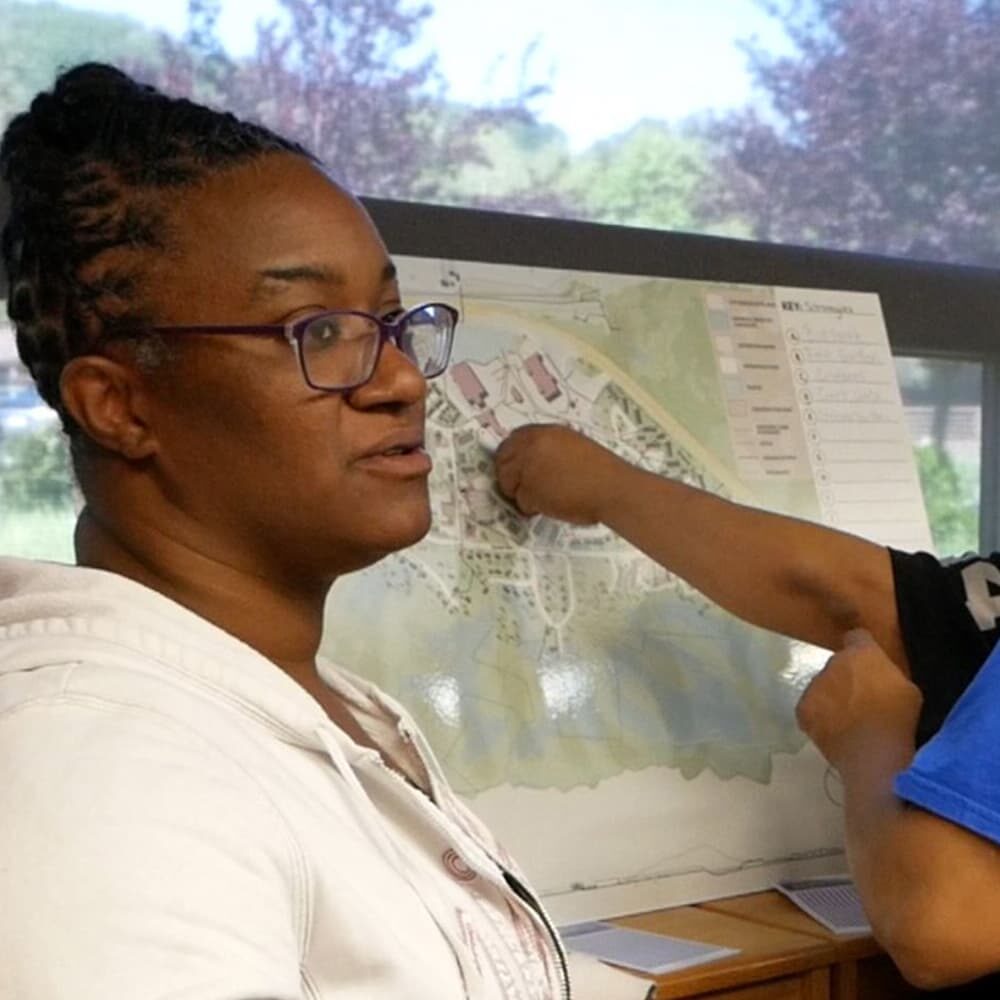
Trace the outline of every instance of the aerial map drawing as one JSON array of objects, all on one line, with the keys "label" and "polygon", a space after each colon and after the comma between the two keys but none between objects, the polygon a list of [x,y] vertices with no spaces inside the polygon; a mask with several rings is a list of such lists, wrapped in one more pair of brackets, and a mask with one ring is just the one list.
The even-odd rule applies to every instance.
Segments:
[{"label": "aerial map drawing", "polygon": [[[869,452],[872,426],[900,437],[884,460],[898,460],[915,540],[926,529],[876,297],[813,293],[801,309],[782,304],[793,291],[402,257],[397,263],[407,300],[445,299],[463,312],[453,365],[429,392],[427,428],[434,524],[421,544],[335,586],[329,605],[324,651],[331,660],[381,684],[413,710],[457,788],[519,847],[543,890],[554,896],[686,876],[748,870],[785,858],[839,858],[838,812],[829,784],[794,723],[794,704],[823,654],[741,624],[606,529],[521,517],[496,493],[490,456],[509,430],[529,422],[561,422],[580,429],[634,463],[742,502],[838,524],[838,512],[871,508],[851,503],[866,474],[856,459]],[[574,867],[546,859],[545,838],[524,828],[517,815],[540,817],[549,808],[571,835],[588,836],[603,805],[640,794],[646,799],[636,837],[647,845],[627,864],[599,845],[573,847]],[[826,408],[813,412],[812,397],[826,381],[839,385],[864,359],[875,390],[866,397],[870,420]],[[761,834],[752,813],[793,788],[817,800],[813,819],[789,835]],[[715,795],[746,803],[746,831],[711,836],[705,820]],[[898,506],[901,496],[875,498]]]}]

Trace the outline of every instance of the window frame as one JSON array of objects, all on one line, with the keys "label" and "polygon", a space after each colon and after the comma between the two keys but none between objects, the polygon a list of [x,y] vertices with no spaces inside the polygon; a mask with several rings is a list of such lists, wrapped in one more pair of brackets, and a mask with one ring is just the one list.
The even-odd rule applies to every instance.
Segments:
[{"label": "window frame", "polygon": [[893,354],[977,362],[983,369],[979,540],[981,552],[1000,551],[1000,271],[993,269],[668,231],[362,197],[392,254],[697,280],[865,291],[879,294]]}]

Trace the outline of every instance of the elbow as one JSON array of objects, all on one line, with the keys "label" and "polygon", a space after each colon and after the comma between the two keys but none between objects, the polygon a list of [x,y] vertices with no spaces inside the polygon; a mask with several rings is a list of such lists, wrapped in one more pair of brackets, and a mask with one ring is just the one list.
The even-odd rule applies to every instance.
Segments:
[{"label": "elbow", "polygon": [[983,956],[970,953],[967,941],[956,937],[956,930],[963,924],[948,919],[940,906],[935,906],[932,899],[923,904],[911,899],[905,910],[893,919],[873,920],[874,935],[896,965],[903,977],[912,985],[922,990],[931,991],[966,983],[995,970],[983,964]]},{"label": "elbow", "polygon": [[956,965],[949,960],[948,956],[925,951],[915,952],[904,949],[897,952],[890,950],[889,954],[904,979],[913,986],[922,991],[934,991],[967,983],[985,973],[967,970]]},{"label": "elbow", "polygon": [[922,991],[933,991],[960,984],[974,977],[962,974],[957,970],[948,967],[946,956],[920,951],[915,951],[904,945],[899,948],[887,947],[887,951],[904,979],[911,985]]}]

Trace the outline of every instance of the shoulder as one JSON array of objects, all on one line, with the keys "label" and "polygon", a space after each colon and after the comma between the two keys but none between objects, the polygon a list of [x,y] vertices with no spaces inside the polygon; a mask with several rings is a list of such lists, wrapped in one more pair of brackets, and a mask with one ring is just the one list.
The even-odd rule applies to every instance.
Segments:
[{"label": "shoulder", "polygon": [[55,948],[61,957],[52,996],[140,995],[152,980],[187,989],[205,976],[245,988],[258,983],[297,982],[298,960],[307,933],[308,885],[299,848],[281,814],[245,767],[206,733],[148,704],[129,702],[124,686],[117,698],[65,678],[64,691],[28,698],[0,713],[0,783],[4,800],[4,820],[0,827],[0,939],[13,943],[9,973],[29,984]]},{"label": "shoulder", "polygon": [[896,589],[920,591],[929,588],[949,588],[956,596],[963,595],[976,588],[981,581],[992,581],[1000,585],[1000,553],[982,554],[970,553],[948,558],[940,558],[928,552],[904,552],[889,548]]},{"label": "shoulder", "polygon": [[[930,638],[936,633],[942,635],[959,630],[966,632],[972,640],[975,633],[995,635],[1000,627],[1000,553],[986,555],[966,554],[958,558],[943,560],[927,553],[906,553],[890,550],[899,616],[905,633]],[[992,647],[993,640],[989,638],[985,653]]]},{"label": "shoulder", "polygon": [[277,876],[296,867],[297,844],[281,809],[253,771],[254,754],[260,752],[262,737],[219,704],[160,677],[94,662],[51,665],[0,679],[0,782],[9,819],[0,835],[17,843],[16,828],[26,835],[73,830],[76,843],[92,836],[94,851],[103,856],[134,854],[135,839],[145,831],[159,844],[200,839],[205,850],[233,850],[246,855],[247,842],[237,843],[247,828],[254,831],[252,843]]},{"label": "shoulder", "polygon": [[[261,835],[271,831],[285,836],[280,816],[232,745],[209,727],[205,718],[185,718],[176,704],[156,705],[155,693],[163,694],[169,686],[154,685],[154,691],[101,672],[100,682],[74,680],[75,672],[87,673],[82,666],[41,671],[33,694],[5,703],[0,711],[0,785],[14,821],[38,824],[66,822],[101,825],[117,812],[132,822],[177,824],[178,817],[195,819],[206,833],[215,824],[224,829],[234,811],[248,820],[251,814]],[[223,712],[213,716],[224,724]]]}]

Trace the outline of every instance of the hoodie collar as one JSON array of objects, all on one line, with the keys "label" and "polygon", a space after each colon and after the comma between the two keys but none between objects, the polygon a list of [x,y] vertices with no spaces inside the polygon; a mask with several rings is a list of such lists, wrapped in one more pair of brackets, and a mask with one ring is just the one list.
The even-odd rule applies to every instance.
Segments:
[{"label": "hoodie collar", "polygon": [[[56,563],[0,558],[0,675],[29,670],[55,662],[81,660],[86,648],[103,647],[102,656],[125,655],[133,667],[154,662],[156,671],[177,674],[281,732],[283,739],[318,749],[317,728],[333,726],[320,704],[274,663],[242,641],[169,598],[127,577],[101,570]],[[355,700],[376,695],[366,684],[363,688],[341,672],[337,680],[337,691]],[[387,704],[391,716],[398,715]]]}]

